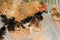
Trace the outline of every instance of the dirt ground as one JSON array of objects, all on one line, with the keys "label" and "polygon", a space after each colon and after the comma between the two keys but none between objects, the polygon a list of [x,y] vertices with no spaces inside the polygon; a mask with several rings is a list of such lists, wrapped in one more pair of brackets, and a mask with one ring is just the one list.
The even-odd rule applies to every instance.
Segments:
[{"label": "dirt ground", "polygon": [[60,21],[56,21],[57,26],[60,32]]}]

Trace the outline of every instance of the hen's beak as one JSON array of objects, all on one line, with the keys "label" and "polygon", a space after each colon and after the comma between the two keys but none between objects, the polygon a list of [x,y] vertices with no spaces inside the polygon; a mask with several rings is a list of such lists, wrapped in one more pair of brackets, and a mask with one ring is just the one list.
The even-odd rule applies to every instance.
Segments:
[{"label": "hen's beak", "polygon": [[48,13],[48,10],[44,10],[43,12]]}]

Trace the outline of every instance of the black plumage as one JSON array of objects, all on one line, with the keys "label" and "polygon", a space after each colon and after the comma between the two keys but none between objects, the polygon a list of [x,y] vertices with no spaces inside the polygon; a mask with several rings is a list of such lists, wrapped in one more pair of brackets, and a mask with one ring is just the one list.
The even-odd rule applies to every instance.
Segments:
[{"label": "black plumage", "polygon": [[3,35],[5,35],[6,31],[6,27],[4,26],[0,28],[0,39],[4,38]]},{"label": "black plumage", "polygon": [[43,16],[39,15],[40,16],[34,16],[35,18],[35,20],[42,21],[43,20]]},{"label": "black plumage", "polygon": [[6,15],[1,15],[2,20],[1,20],[4,24],[5,25],[9,24],[8,23],[8,17],[7,19]]},{"label": "black plumage", "polygon": [[15,31],[15,25],[16,27],[15,19],[16,18],[13,17],[9,18],[9,22],[7,27],[8,31]]},{"label": "black plumage", "polygon": [[35,19],[39,21],[42,21],[43,19],[42,13],[44,12],[37,12],[34,16]]},{"label": "black plumage", "polygon": [[30,16],[26,18],[22,20],[21,19],[21,23],[25,24],[30,22],[34,19],[32,18],[34,17]]},{"label": "black plumage", "polygon": [[24,25],[25,24],[30,22],[31,23],[35,22],[35,18],[31,16],[28,17],[22,20],[21,21],[20,23],[22,28],[25,28]]},{"label": "black plumage", "polygon": [[37,13],[33,15],[36,16],[38,15],[38,16],[43,14],[43,12],[37,12]]}]

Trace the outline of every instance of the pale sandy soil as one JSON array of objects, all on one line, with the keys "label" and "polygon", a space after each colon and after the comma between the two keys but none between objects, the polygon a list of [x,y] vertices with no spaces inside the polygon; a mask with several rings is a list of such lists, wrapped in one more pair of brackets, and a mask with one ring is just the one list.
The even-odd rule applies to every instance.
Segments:
[{"label": "pale sandy soil", "polygon": [[[14,39],[15,40],[22,40],[23,39],[24,40],[24,39],[25,37],[26,39],[25,40],[29,39],[27,40],[38,40],[39,39],[40,40],[40,37],[38,36],[43,34],[43,30],[39,30],[38,32],[36,31],[30,32],[26,30],[22,29],[23,30],[12,32],[14,33],[11,33]],[[43,40],[47,38],[44,37],[42,38],[41,36],[41,40]]]},{"label": "pale sandy soil", "polygon": [[56,21],[57,26],[60,32],[60,21]]},{"label": "pale sandy soil", "polygon": [[35,23],[34,25],[33,23],[33,27],[32,25],[29,30],[27,29],[22,29],[21,27],[20,31],[15,30],[17,31],[11,33],[11,34],[14,39],[15,40],[24,40],[25,37],[25,40],[31,40],[29,39],[34,40],[38,40],[40,38],[38,36],[43,34],[43,29],[42,31],[41,24],[39,23]]}]

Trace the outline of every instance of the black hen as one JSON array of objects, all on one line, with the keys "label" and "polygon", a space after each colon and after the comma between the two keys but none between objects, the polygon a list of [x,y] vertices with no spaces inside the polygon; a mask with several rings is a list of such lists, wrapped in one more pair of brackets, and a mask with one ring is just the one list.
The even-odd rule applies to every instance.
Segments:
[{"label": "black hen", "polygon": [[5,35],[6,31],[6,27],[1,27],[0,30],[0,39],[4,38],[3,35]]},{"label": "black hen", "polygon": [[7,19],[6,15],[1,15],[2,20],[1,20],[4,24],[5,25],[9,24],[8,23],[8,17]]},{"label": "black hen", "polygon": [[38,14],[38,16],[43,14],[43,12],[38,12],[33,16],[37,16]]},{"label": "black hen", "polygon": [[34,22],[35,21],[34,17],[30,16],[26,18],[21,21],[20,23],[23,29],[24,27],[25,29],[24,24],[31,22]]},{"label": "black hen", "polygon": [[7,27],[8,31],[15,31],[15,27],[16,25],[14,16],[13,18],[12,16],[9,20],[8,26]]},{"label": "black hen", "polygon": [[30,16],[26,18],[21,21],[21,23],[25,24],[31,22],[33,18],[34,17]]},{"label": "black hen", "polygon": [[37,12],[34,16],[35,19],[39,21],[42,21],[43,19],[42,13],[44,12]]},{"label": "black hen", "polygon": [[43,20],[43,16],[39,15],[38,17],[38,15],[33,17],[35,17],[35,20],[42,21]]}]

